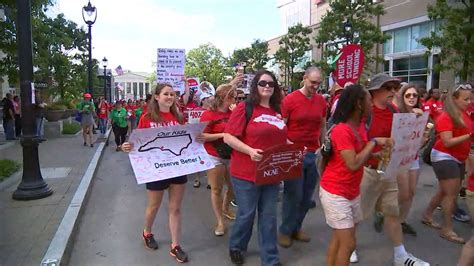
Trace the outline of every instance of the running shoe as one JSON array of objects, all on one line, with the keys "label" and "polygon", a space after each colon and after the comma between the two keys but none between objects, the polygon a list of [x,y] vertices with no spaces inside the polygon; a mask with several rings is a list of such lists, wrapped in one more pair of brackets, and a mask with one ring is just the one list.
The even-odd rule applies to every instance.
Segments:
[{"label": "running shoe", "polygon": [[359,262],[357,250],[354,250],[351,254],[350,259],[350,263],[357,263]]},{"label": "running shoe", "polygon": [[233,207],[237,207],[238,206],[235,199],[230,202]]},{"label": "running shoe", "polygon": [[470,217],[464,210],[460,208],[456,208],[455,212],[453,216],[453,220],[454,219],[457,221],[465,223],[470,221]]},{"label": "running shoe", "polygon": [[180,246],[176,246],[170,250],[170,255],[176,259],[179,263],[183,263],[188,261],[188,257],[186,253],[182,250]]},{"label": "running shoe", "polygon": [[206,188],[208,189],[211,189],[211,186],[209,185],[208,184]]},{"label": "running shoe", "polygon": [[466,188],[464,187],[463,186],[460,190],[459,195],[459,197],[465,199],[466,197]]},{"label": "running shoe", "polygon": [[384,217],[382,213],[378,212],[376,212],[374,216],[374,227],[376,231],[376,232],[381,233],[383,229],[384,219]]},{"label": "running shoe", "polygon": [[417,233],[411,225],[406,223],[401,223],[402,230],[404,234],[406,234],[411,235],[416,237],[417,235]]},{"label": "running shoe", "polygon": [[199,188],[201,184],[201,183],[199,179],[195,179],[194,182],[193,187],[195,188]]},{"label": "running shoe", "polygon": [[430,264],[424,261],[413,256],[412,254],[408,253],[404,256],[399,258],[395,257],[394,260],[394,266],[429,266]]},{"label": "running shoe", "polygon": [[145,235],[146,234],[142,233],[142,236],[144,240],[145,246],[150,249],[154,249],[154,250],[158,249],[158,244],[154,238],[154,235],[150,233]]},{"label": "running shoe", "polygon": [[240,265],[244,264],[244,259],[241,251],[237,250],[230,250],[229,253],[231,261],[234,265]]}]

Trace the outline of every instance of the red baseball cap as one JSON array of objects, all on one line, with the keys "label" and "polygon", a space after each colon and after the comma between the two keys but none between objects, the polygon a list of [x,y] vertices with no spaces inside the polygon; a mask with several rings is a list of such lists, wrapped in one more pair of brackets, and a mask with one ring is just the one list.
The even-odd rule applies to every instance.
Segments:
[{"label": "red baseball cap", "polygon": [[87,98],[92,98],[91,94],[89,93],[84,93],[84,97]]}]

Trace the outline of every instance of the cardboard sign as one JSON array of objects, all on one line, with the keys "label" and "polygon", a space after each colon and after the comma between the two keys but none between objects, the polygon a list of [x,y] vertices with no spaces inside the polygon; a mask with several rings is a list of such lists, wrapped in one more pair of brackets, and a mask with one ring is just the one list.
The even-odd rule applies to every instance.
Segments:
[{"label": "cardboard sign", "polygon": [[129,155],[130,161],[138,184],[168,179],[193,173],[204,171],[214,167],[214,163],[210,159],[202,143],[196,142],[195,137],[202,133],[207,123],[199,123],[197,124],[177,125],[164,127],[141,129],[135,129],[132,133],[129,141],[133,144],[133,148]]},{"label": "cardboard sign", "polygon": [[195,94],[200,88],[199,87],[200,83],[199,78],[195,77],[192,77],[187,79],[188,85],[190,89],[190,90],[194,91]]},{"label": "cardboard sign", "polygon": [[200,119],[205,110],[206,109],[200,108],[196,108],[191,110],[188,112],[188,123],[191,124],[195,124],[200,122]]},{"label": "cardboard sign", "polygon": [[185,59],[185,49],[179,49],[157,48],[157,82],[168,83],[173,86],[173,89],[183,94],[185,87],[183,79],[184,75]]},{"label": "cardboard sign", "polygon": [[257,162],[256,177],[256,184],[258,185],[278,183],[283,180],[295,179],[301,177],[302,173],[302,165],[305,153],[303,146],[295,144],[287,145],[289,144],[284,144],[267,149],[264,151],[262,161]]},{"label": "cardboard sign", "polygon": [[344,88],[346,83],[350,82],[356,84],[359,80],[363,70],[364,62],[364,53],[361,46],[357,44],[350,44],[343,47],[340,52],[341,54],[339,58],[336,63],[336,69],[335,71],[337,84]]}]

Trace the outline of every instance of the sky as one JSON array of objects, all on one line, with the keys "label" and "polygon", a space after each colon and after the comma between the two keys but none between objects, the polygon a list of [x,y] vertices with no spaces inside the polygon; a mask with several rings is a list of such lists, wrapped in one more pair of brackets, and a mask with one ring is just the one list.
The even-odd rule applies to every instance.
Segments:
[{"label": "sky", "polygon": [[[154,69],[152,63],[157,60],[157,48],[183,48],[187,51],[200,45],[210,42],[223,51],[224,56],[230,55],[234,49],[247,47],[256,39],[268,40],[282,35],[280,23],[279,11],[275,0],[91,0],[91,4],[97,8],[97,21],[92,27],[92,57],[100,61],[105,57],[110,61],[108,67],[113,69],[120,65],[126,70],[152,73]],[[87,28],[82,17],[82,7],[88,4],[87,0],[58,0],[57,11],[65,14],[66,18],[75,22],[81,27]]]}]

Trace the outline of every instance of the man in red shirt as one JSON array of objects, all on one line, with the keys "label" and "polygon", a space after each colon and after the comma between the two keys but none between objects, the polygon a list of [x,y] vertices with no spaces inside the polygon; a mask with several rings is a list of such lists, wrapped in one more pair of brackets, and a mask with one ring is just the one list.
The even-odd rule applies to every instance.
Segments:
[{"label": "man in red shirt", "polygon": [[287,123],[289,140],[294,143],[303,145],[307,148],[307,152],[303,161],[303,170],[302,177],[295,180],[285,181],[282,208],[282,223],[279,229],[280,233],[278,240],[279,244],[283,247],[290,247],[293,239],[298,241],[309,242],[310,238],[301,229],[303,221],[307,212],[312,204],[312,199],[317,181],[319,177],[315,161],[316,157],[316,152],[319,148],[326,131],[326,112],[327,108],[325,99],[317,93],[318,88],[322,81],[322,76],[320,70],[314,66],[307,69],[303,78],[303,87],[291,93],[283,99],[282,108],[282,114]]},{"label": "man in red shirt", "polygon": [[[397,176],[385,176],[377,170],[380,161],[373,156],[364,168],[364,173],[360,189],[361,191],[361,207],[363,212],[364,218],[368,218],[375,210],[383,214],[385,221],[384,225],[387,233],[394,247],[394,266],[401,266],[412,265],[415,266],[424,266],[429,264],[415,257],[407,252],[403,244],[403,238],[402,229],[399,217],[398,193]],[[396,91],[400,84],[399,80],[392,78],[386,74],[380,73],[371,78],[367,88],[371,94],[373,104],[371,117],[368,123],[368,140],[372,139],[376,137],[391,137],[391,131],[393,119],[393,114],[395,110],[394,105],[390,106]],[[373,151],[375,153],[379,152],[384,153],[378,145]]]},{"label": "man in red shirt", "polygon": [[441,94],[439,89],[437,88],[432,88],[429,92],[429,98],[425,103],[423,107],[425,112],[429,112],[429,115],[432,120],[432,121],[436,121],[437,118],[442,111],[443,109],[443,102],[441,99]]}]

